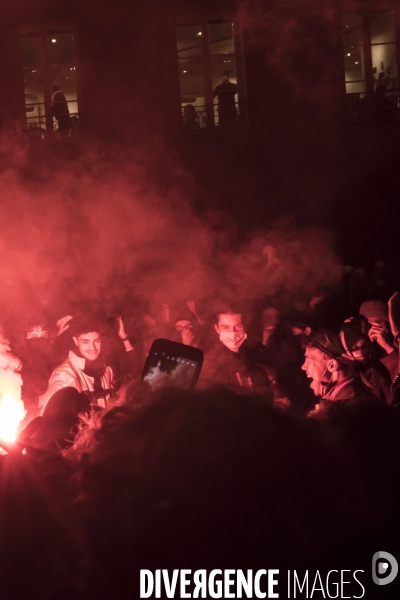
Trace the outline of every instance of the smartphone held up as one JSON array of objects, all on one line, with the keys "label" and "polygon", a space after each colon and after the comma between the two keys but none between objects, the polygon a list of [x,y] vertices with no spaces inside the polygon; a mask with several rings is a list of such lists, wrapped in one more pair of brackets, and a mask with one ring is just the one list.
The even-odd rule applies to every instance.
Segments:
[{"label": "smartphone held up", "polygon": [[153,342],[142,372],[142,382],[148,390],[154,392],[164,387],[171,387],[183,390],[192,391],[198,379],[204,359],[203,353],[200,349],[165,339],[159,338]]}]

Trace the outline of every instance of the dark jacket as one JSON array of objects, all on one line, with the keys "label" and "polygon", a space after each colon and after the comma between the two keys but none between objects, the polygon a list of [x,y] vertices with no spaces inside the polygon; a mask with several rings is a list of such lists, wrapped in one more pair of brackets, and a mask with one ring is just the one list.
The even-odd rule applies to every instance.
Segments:
[{"label": "dark jacket", "polygon": [[245,389],[254,393],[267,394],[272,400],[272,390],[267,371],[262,365],[256,363],[253,358],[254,354],[251,348],[246,342],[240,347],[238,352],[234,352],[228,349],[222,342],[218,342],[205,356],[204,362],[200,376],[198,387],[202,388],[217,385],[234,386],[239,389]]},{"label": "dark jacket", "polygon": [[332,401],[353,399],[364,400],[377,400],[377,398],[373,392],[362,381],[359,376],[355,375],[347,377],[341,381],[328,384],[323,397],[321,401]]},{"label": "dark jacket", "polygon": [[53,116],[57,119],[59,131],[63,131],[71,127],[71,121],[67,101],[64,95],[61,91],[57,91],[54,95],[52,108]]}]

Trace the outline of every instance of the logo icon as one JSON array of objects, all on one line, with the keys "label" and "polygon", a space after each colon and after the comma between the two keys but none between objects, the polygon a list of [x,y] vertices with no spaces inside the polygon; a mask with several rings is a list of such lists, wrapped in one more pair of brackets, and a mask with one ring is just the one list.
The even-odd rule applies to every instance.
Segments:
[{"label": "logo icon", "polygon": [[380,551],[373,554],[372,565],[372,577],[375,584],[380,585],[386,585],[392,582],[396,577],[398,573],[398,565],[397,561],[393,555],[387,552]]}]

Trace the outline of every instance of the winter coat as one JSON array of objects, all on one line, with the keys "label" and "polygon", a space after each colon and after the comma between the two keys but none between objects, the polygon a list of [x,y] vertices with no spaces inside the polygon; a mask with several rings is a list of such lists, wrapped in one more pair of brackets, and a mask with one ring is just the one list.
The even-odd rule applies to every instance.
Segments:
[{"label": "winter coat", "polygon": [[[70,351],[66,360],[54,370],[50,378],[47,390],[39,399],[39,408],[43,409],[46,404],[56,391],[65,387],[74,387],[80,392],[94,392],[94,378],[84,373],[85,365],[85,359],[77,356],[74,352]],[[105,390],[113,389],[113,373],[111,367],[107,366],[101,379],[102,388]]]}]

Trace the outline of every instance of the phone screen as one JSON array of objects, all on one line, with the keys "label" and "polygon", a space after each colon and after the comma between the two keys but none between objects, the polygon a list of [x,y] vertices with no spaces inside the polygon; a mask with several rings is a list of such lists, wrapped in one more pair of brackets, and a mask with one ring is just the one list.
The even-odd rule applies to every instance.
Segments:
[{"label": "phone screen", "polygon": [[179,343],[158,339],[153,344],[146,361],[141,378],[151,391],[156,391],[164,387],[172,387],[185,390],[189,390],[193,388],[199,374],[203,360],[203,355],[202,351]]}]

